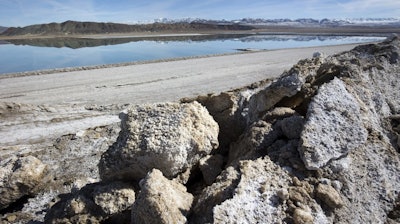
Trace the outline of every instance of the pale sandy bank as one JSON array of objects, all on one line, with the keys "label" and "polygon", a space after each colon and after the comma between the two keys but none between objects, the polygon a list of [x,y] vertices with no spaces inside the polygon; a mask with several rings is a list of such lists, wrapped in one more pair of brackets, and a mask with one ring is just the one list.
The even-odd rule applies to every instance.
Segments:
[{"label": "pale sandy bank", "polygon": [[240,54],[178,60],[174,60],[165,62],[149,63],[89,70],[20,77],[0,78],[0,102],[12,102],[34,104],[62,104],[66,103],[81,104],[99,104],[103,105],[121,103],[144,103],[168,101],[174,101],[184,97],[189,97],[201,94],[216,93],[244,86],[257,81],[278,77],[284,70],[288,69],[300,59],[312,57],[313,53],[318,51],[328,55],[352,49],[357,45],[341,45],[339,46],[331,46],[277,50]]}]

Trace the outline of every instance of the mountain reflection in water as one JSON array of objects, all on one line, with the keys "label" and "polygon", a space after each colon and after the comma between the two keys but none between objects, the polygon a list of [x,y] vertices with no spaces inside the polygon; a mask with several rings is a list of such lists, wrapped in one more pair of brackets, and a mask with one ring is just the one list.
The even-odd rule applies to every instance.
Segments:
[{"label": "mountain reflection in water", "polygon": [[244,38],[250,36],[247,34],[236,34],[234,35],[205,35],[183,36],[155,36],[139,37],[105,38],[48,38],[26,39],[8,40],[9,43],[16,45],[26,45],[40,47],[53,47],[60,48],[65,47],[73,49],[77,49],[87,47],[93,47],[123,44],[133,42],[147,41],[162,42],[199,42],[221,40],[227,40],[231,39]]},{"label": "mountain reflection in water", "polygon": [[321,46],[359,43],[383,40],[385,37],[355,36],[315,36],[281,35],[241,34],[231,35],[227,34],[225,35],[163,36],[141,37],[87,38],[50,38],[46,39],[36,38],[20,40],[8,40],[8,42],[0,42],[0,74],[30,71],[71,67],[92,66],[154,60],[162,60],[176,58],[233,53],[240,51],[252,51]]},{"label": "mountain reflection in water", "polygon": [[205,35],[183,36],[158,36],[136,37],[106,38],[46,38],[22,39],[8,40],[9,43],[16,45],[26,45],[40,47],[50,47],[61,48],[65,47],[73,49],[76,49],[88,47],[93,47],[123,44],[133,42],[147,41],[162,42],[168,43],[169,42],[199,42],[232,40],[242,42],[284,41],[311,41],[316,40],[320,41],[339,40],[348,38],[359,39],[358,41],[362,42],[366,38],[371,38],[369,37],[355,37],[333,36],[310,36],[288,35],[264,35],[242,34],[219,34],[217,35]]}]

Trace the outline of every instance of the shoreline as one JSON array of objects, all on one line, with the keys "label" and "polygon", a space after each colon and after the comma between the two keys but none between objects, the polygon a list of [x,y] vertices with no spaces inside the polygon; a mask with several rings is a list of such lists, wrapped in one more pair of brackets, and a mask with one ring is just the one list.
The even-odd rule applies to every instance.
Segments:
[{"label": "shoreline", "polygon": [[[371,30],[364,28],[357,28],[354,30],[348,29],[348,27],[340,28],[325,28],[283,27],[271,27],[271,29],[262,29],[264,28],[244,31],[222,31],[220,30],[178,32],[180,31],[148,32],[124,33],[90,34],[46,35],[36,35],[0,36],[0,41],[14,40],[55,39],[61,38],[64,39],[90,39],[97,40],[103,39],[146,38],[180,37],[195,36],[228,35],[283,35],[326,36],[374,36],[387,37],[391,31],[397,31],[397,29],[389,28],[378,29],[371,33]],[[199,58],[220,56],[250,53],[268,51],[275,51],[289,48],[282,48],[280,49],[236,49],[236,52],[215,54],[191,56],[186,56],[173,58],[157,59],[138,61],[125,62],[108,64],[103,64],[82,66],[57,68],[5,73],[0,73],[0,79],[15,77],[50,74],[62,72],[67,72],[88,70],[127,66],[141,64],[157,63],[162,62],[185,60]],[[377,43],[375,42],[366,42],[360,44]],[[342,45],[353,45],[351,44],[339,44]],[[338,45],[326,45],[329,46],[340,46]],[[309,47],[299,47],[302,48],[311,48]],[[294,50],[298,48],[290,48]],[[369,33],[365,31],[370,31]]]},{"label": "shoreline", "polygon": [[[91,70],[104,69],[116,67],[132,66],[133,65],[149,64],[165,62],[179,61],[186,60],[201,58],[217,57],[222,56],[226,56],[240,54],[248,54],[265,51],[276,51],[274,50],[258,50],[256,51],[241,51],[229,53],[216,54],[204,55],[193,56],[179,57],[160,59],[149,60],[139,61],[123,62],[121,63],[103,64],[88,66],[67,67],[61,68],[49,69],[29,71],[24,72],[8,73],[0,74],[0,79],[19,77],[29,76],[46,75],[57,73],[80,71]],[[275,50],[281,50],[280,48]]]},{"label": "shoreline", "polygon": [[314,52],[322,52],[327,56],[352,49],[359,44],[284,49],[266,51],[242,52],[225,55],[196,57],[187,59],[177,58],[170,60],[155,61],[135,63],[123,66],[107,65],[103,68],[91,69],[87,68],[77,71],[52,71],[51,75],[42,74],[39,72],[35,75],[13,75],[0,78],[0,83],[3,87],[0,91],[0,102],[13,102],[39,105],[44,104],[68,104],[105,105],[131,103],[150,103],[172,101],[177,101],[182,98],[221,92],[230,90],[244,86],[263,80],[278,78],[284,71],[289,69],[300,60],[306,58],[311,58]]}]

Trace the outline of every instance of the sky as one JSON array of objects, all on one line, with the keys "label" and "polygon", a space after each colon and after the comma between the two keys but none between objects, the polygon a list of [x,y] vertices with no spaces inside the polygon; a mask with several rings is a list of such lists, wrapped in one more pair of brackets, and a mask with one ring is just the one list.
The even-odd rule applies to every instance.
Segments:
[{"label": "sky", "polygon": [[203,0],[199,1],[189,0],[95,0],[0,0],[0,26],[23,26],[35,24],[55,22],[63,22],[69,20],[81,21],[112,22],[131,23],[140,21],[145,22],[160,18],[180,19],[185,18],[220,19],[232,20],[244,18],[253,18],[276,19],[287,18],[291,19],[306,18],[322,19],[326,18],[333,19],[356,18],[400,18],[400,0],[284,0]]}]

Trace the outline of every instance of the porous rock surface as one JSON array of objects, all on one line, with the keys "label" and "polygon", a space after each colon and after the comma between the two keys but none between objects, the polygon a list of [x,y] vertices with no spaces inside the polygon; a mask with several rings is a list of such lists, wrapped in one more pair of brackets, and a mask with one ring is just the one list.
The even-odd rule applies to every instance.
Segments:
[{"label": "porous rock surface", "polygon": [[187,221],[186,216],[190,210],[193,199],[193,196],[187,192],[185,186],[173,180],[169,180],[163,176],[162,172],[154,168],[140,183],[141,190],[132,208],[132,218],[131,223],[166,223],[186,223]]},{"label": "porous rock surface", "polygon": [[87,185],[80,190],[64,196],[60,201],[53,205],[46,215],[45,220],[46,223],[90,223],[113,222],[127,222],[130,218],[130,210],[131,206],[135,201],[135,192],[132,185],[121,182],[113,182],[111,183],[99,183]]},{"label": "porous rock surface", "polygon": [[[83,223],[292,223],[400,223],[400,90],[400,40],[396,35],[381,43],[362,45],[350,51],[326,57],[316,53],[313,58],[301,60],[277,80],[260,82],[253,85],[224,93],[201,96],[194,99],[184,99],[179,103],[132,106],[121,117],[121,131],[117,139],[101,157],[99,167],[102,182],[80,186],[75,179],[71,194],[56,196],[60,188],[54,189],[55,194],[49,194],[49,189],[34,197],[34,202],[48,194],[51,200],[39,211],[46,213],[46,222]],[[2,211],[2,221],[9,223],[21,221],[21,214],[8,208]],[[85,165],[79,175],[87,177],[98,174]],[[81,159],[82,164],[94,163]],[[92,141],[83,141],[84,146]],[[32,200],[23,206],[32,205]]]},{"label": "porous rock surface", "polygon": [[220,204],[215,206],[213,210],[213,223],[269,223],[278,222],[285,218],[286,205],[280,202],[281,200],[277,194],[278,190],[283,191],[288,189],[288,184],[290,181],[290,177],[284,170],[275,168],[276,164],[267,158],[263,159],[260,158],[254,161],[250,160],[241,161],[239,170],[242,175],[238,184],[233,194],[232,198],[226,200]]},{"label": "porous rock surface", "polygon": [[[235,142],[231,144],[227,168],[216,179],[214,184],[204,189],[195,201],[191,221],[195,223],[215,222],[234,223],[237,219],[247,223],[262,218],[264,222],[323,223],[384,223],[398,220],[396,204],[400,185],[399,170],[398,119],[400,99],[398,95],[400,87],[399,76],[399,60],[400,44],[397,36],[382,43],[361,46],[351,51],[325,58],[319,57],[303,60],[270,85],[253,94],[240,106],[248,124],[242,136]],[[259,202],[263,200],[258,179],[262,179],[265,168],[273,183],[278,182],[282,188],[275,193],[280,200]],[[260,176],[249,182],[252,169],[243,169],[243,160],[251,160]],[[266,161],[271,160],[276,166],[264,166],[265,162],[260,162],[260,158]],[[260,212],[256,212],[261,203],[265,209],[260,218]],[[239,211],[239,207],[252,210],[244,214]],[[268,216],[275,211],[279,211],[276,215]],[[273,177],[278,177],[280,181],[273,181]],[[268,209],[264,202],[272,206]],[[253,208],[248,203],[253,202]],[[228,169],[231,175],[227,176]]]},{"label": "porous rock surface", "polygon": [[101,178],[105,180],[116,179],[124,179],[139,180],[146,176],[147,172],[155,168],[159,169],[165,176],[171,178],[188,169],[195,165],[203,157],[211,153],[212,150],[218,147],[218,125],[203,106],[196,102],[184,104],[170,103],[151,105],[140,105],[134,106],[128,109],[127,118],[126,122],[122,127],[118,142],[105,153],[102,158],[99,165]]},{"label": "porous rock surface", "polygon": [[308,109],[308,117],[301,134],[301,147],[299,147],[300,152],[303,156],[303,161],[308,169],[318,169],[325,165],[330,161],[345,156],[353,149],[366,142],[368,133],[361,120],[360,116],[360,108],[358,103],[354,97],[347,91],[343,82],[336,78],[334,80],[321,86],[318,91],[317,95],[312,100]]},{"label": "porous rock surface", "polygon": [[6,208],[9,205],[24,196],[36,194],[45,180],[47,168],[47,166],[34,156],[30,156],[22,157],[13,156],[9,158],[4,160],[0,160],[0,209]]}]

